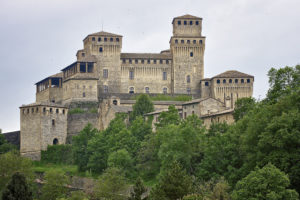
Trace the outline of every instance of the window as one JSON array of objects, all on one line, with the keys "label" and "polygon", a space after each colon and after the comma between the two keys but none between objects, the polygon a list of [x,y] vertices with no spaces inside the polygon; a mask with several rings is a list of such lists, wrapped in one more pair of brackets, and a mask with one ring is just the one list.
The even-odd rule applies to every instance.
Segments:
[{"label": "window", "polygon": [[86,95],[84,91],[82,96],[85,97],[86,97]]},{"label": "window", "polygon": [[104,38],[104,42],[107,42],[107,38]]},{"label": "window", "polygon": [[132,60],[130,59],[129,58],[129,63],[132,64]]},{"label": "window", "polygon": [[167,72],[163,72],[163,80],[167,80]]},{"label": "window", "polygon": [[193,21],[190,21],[190,25],[193,25]]},{"label": "window", "polygon": [[196,21],[195,24],[198,25],[199,25],[199,21]]},{"label": "window", "polygon": [[135,59],[135,63],[137,64],[138,63],[138,59]]},{"label": "window", "polygon": [[65,114],[65,110],[63,108],[63,114]]},{"label": "window", "polygon": [[196,40],[193,40],[193,44],[196,44]]},{"label": "window", "polygon": [[36,111],[37,113],[39,110],[37,106]]},{"label": "window", "polygon": [[250,79],[247,79],[247,83],[250,83]]},{"label": "window", "polygon": [[98,37],[98,42],[102,41],[101,40],[101,37]]},{"label": "window", "polygon": [[108,78],[108,69],[103,69],[103,78]]},{"label": "window", "polygon": [[108,93],[108,86],[106,85],[104,85],[103,88],[104,93]]},{"label": "window", "polygon": [[132,94],[134,93],[134,87],[130,87],[129,89],[129,93]]},{"label": "window", "polygon": [[150,59],[149,60],[148,58],[147,63],[150,64]]},{"label": "window", "polygon": [[52,126],[55,126],[55,121],[56,120],[52,119]]},{"label": "window", "polygon": [[59,109],[56,109],[56,113],[58,114],[59,113]]},{"label": "window", "polygon": [[167,88],[165,86],[163,89],[163,94],[167,94]]},{"label": "window", "polygon": [[88,73],[93,73],[93,63],[88,63]]},{"label": "window", "polygon": [[190,44],[190,40],[187,40],[187,44]]},{"label": "window", "polygon": [[199,43],[202,44],[202,40],[199,40]]},{"label": "window", "polygon": [[182,45],[184,42],[184,40],[181,40]]},{"label": "window", "polygon": [[229,79],[229,83],[232,83],[232,79]]},{"label": "window", "polygon": [[113,38],[110,38],[110,41],[113,42]]},{"label": "window", "polygon": [[178,40],[176,38],[175,43],[176,44],[178,44]]},{"label": "window", "polygon": [[43,113],[46,113],[46,108],[43,108]]},{"label": "window", "polygon": [[206,81],[205,84],[205,86],[209,86],[209,82]]},{"label": "window", "polygon": [[85,53],[82,53],[81,56],[84,57],[85,55]]},{"label": "window", "polygon": [[176,22],[179,24],[177,25],[181,25],[181,21]]},{"label": "window", "polygon": [[187,25],[187,21],[184,21],[184,25]]},{"label": "window", "polygon": [[58,139],[56,137],[53,141],[53,145],[57,145],[58,143]]},{"label": "window", "polygon": [[80,71],[81,73],[85,73],[86,71],[86,64],[84,63],[80,63]]},{"label": "window", "polygon": [[169,64],[169,60],[166,60],[166,64]]},{"label": "window", "polygon": [[226,83],[226,79],[223,79],[223,83]]},{"label": "window", "polygon": [[241,83],[244,83],[244,79],[241,79]]},{"label": "window", "polygon": [[145,87],[145,93],[149,93],[150,91],[149,87]]},{"label": "window", "polygon": [[190,57],[193,57],[193,52],[190,52]]},{"label": "window", "polygon": [[101,46],[99,49],[99,52],[103,52],[103,48]]},{"label": "window", "polygon": [[50,113],[52,113],[53,112],[51,107],[50,109]]},{"label": "window", "polygon": [[238,83],[238,79],[235,79],[235,83]]},{"label": "window", "polygon": [[119,38],[116,38],[116,42],[119,42]]},{"label": "window", "polygon": [[122,62],[125,63],[126,63],[126,59],[122,59]]},{"label": "window", "polygon": [[156,60],[153,60],[153,63],[156,64]]},{"label": "window", "polygon": [[220,84],[220,80],[218,78],[217,83],[218,84]]},{"label": "window", "polygon": [[187,83],[188,83],[192,82],[191,81],[190,75],[187,75],[187,79],[186,77]]},{"label": "window", "polygon": [[142,58],[141,63],[144,64],[144,60]]},{"label": "window", "polygon": [[187,93],[190,94],[191,92],[191,88],[187,88]]},{"label": "window", "polygon": [[118,104],[118,101],[117,100],[113,100],[113,104],[116,105]]},{"label": "window", "polygon": [[160,64],[163,64],[163,60],[160,60]]},{"label": "window", "polygon": [[92,41],[95,41],[95,37],[92,37]]},{"label": "window", "polygon": [[132,80],[134,79],[134,71],[129,71],[129,79]]}]

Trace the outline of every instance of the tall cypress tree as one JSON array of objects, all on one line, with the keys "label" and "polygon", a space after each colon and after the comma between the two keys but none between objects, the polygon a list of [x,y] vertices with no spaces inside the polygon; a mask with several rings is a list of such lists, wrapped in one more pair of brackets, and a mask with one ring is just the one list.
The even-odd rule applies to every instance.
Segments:
[{"label": "tall cypress tree", "polygon": [[25,177],[24,175],[18,172],[16,172],[12,177],[11,181],[9,183],[5,189],[2,195],[2,199],[5,200],[31,200],[33,199],[32,194]]},{"label": "tall cypress tree", "polygon": [[130,198],[129,196],[128,200],[142,200],[142,196],[147,190],[144,185],[142,179],[139,177],[138,177],[131,193]]}]

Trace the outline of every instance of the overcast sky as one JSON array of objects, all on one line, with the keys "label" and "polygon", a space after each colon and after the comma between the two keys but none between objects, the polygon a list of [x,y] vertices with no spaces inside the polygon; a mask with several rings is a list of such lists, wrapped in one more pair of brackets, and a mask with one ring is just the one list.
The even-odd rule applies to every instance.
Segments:
[{"label": "overcast sky", "polygon": [[1,96],[0,101],[0,127],[4,132],[18,130],[20,129],[19,116],[19,105],[35,102],[35,83],[50,75],[58,72],[63,68],[75,61],[77,50],[82,49],[83,45],[82,41],[88,34],[102,30],[123,35],[123,47],[122,52],[158,52],[169,48],[169,40],[172,34],[172,18],[186,14],[203,17],[203,34],[206,38],[206,45],[204,63],[204,69],[205,77],[210,77],[219,73],[232,69],[247,73],[255,76],[254,93],[254,98],[263,98],[268,88],[268,79],[266,74],[271,67],[279,68],[287,65],[292,66],[300,63],[300,0],[153,0],[149,1],[137,0],[0,0],[0,56],[1,60],[0,83]]}]

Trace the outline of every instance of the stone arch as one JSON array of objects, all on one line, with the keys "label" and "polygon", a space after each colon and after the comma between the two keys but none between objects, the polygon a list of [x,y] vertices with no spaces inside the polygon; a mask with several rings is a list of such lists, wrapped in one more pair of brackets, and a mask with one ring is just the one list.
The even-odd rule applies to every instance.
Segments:
[{"label": "stone arch", "polygon": [[59,144],[59,140],[56,138],[54,138],[53,141],[53,145],[58,145]]}]

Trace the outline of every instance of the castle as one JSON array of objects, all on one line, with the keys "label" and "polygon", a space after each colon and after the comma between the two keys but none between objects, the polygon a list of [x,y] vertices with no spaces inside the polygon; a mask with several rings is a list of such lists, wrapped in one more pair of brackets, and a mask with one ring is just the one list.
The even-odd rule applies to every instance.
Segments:
[{"label": "castle", "polygon": [[123,36],[102,31],[90,34],[83,39],[83,49],[77,51],[77,61],[62,69],[60,73],[50,76],[36,83],[36,102],[28,105],[21,105],[20,110],[20,128],[21,134],[20,151],[22,155],[35,159],[40,159],[40,151],[47,149],[48,145],[69,143],[71,135],[77,134],[88,123],[101,130],[105,129],[117,113],[126,113],[130,112],[135,101],[131,97],[137,94],[146,93],[150,95],[163,94],[172,96],[181,95],[191,95],[194,99],[188,102],[168,101],[154,101],[155,111],[145,116],[153,115],[155,120],[159,113],[167,109],[169,105],[174,104],[183,119],[194,113],[201,118],[207,126],[213,121],[233,123],[232,113],[235,101],[239,98],[252,96],[254,76],[232,70],[222,73],[211,78],[204,78],[204,64],[205,38],[202,34],[202,18],[189,15],[174,17],[172,22],[173,32],[169,42],[171,48],[157,53],[121,53]]}]

